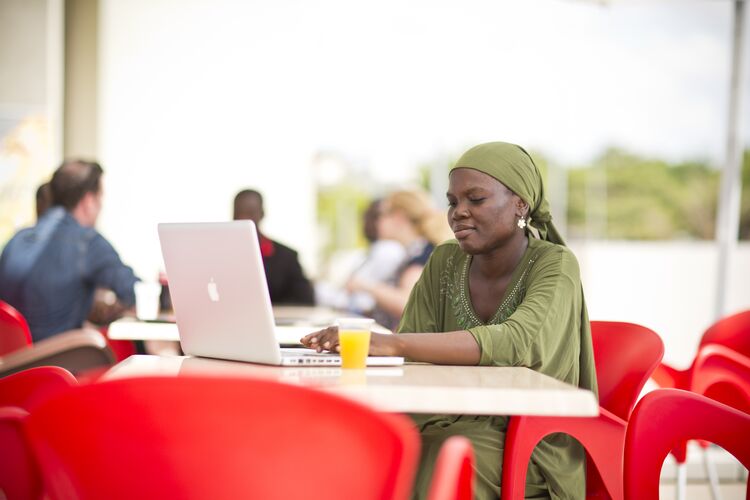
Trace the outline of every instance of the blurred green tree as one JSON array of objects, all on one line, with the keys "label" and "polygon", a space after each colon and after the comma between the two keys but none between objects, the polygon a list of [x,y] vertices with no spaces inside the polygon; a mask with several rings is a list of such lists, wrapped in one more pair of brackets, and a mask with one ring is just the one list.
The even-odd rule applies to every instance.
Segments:
[{"label": "blurred green tree", "polygon": [[367,243],[362,232],[362,215],[373,199],[371,192],[359,183],[348,180],[338,184],[319,189],[317,199],[317,212],[319,236],[321,255],[324,261],[336,250],[365,247]]},{"label": "blurred green tree", "polygon": [[[594,238],[606,239],[647,240],[689,239],[710,240],[714,238],[721,171],[702,161],[671,163],[658,159],[645,157],[611,147],[589,164],[562,167],[549,157],[538,151],[530,151],[542,174],[549,198],[556,186],[548,186],[552,170],[567,175],[567,237],[571,239]],[[386,186],[378,186],[371,180],[349,175],[341,184],[319,189],[318,214],[322,255],[324,259],[337,249],[362,247],[366,245],[361,230],[361,218],[374,193],[386,191]],[[750,149],[743,154],[740,239],[750,240]],[[418,183],[428,191],[435,175],[444,175],[458,157],[442,155],[415,167]],[[440,203],[439,192],[435,198]],[[559,173],[553,177],[559,180]]]},{"label": "blurred green tree", "polygon": [[[646,240],[677,239],[712,239],[714,234],[720,176],[720,172],[705,163],[696,161],[671,164],[661,160],[642,157],[613,148],[606,151],[589,166],[580,166],[569,170],[568,234],[574,238],[591,237],[600,238]],[[604,220],[603,224],[598,225],[592,234],[591,223],[598,217]],[[744,217],[744,224],[750,224],[749,215]],[[742,206],[750,212],[750,202]],[[750,195],[747,186],[744,190]]]},{"label": "blurred green tree", "polygon": [[740,220],[740,239],[745,240],[750,240],[750,148],[744,151],[743,157],[742,178],[741,213]]}]

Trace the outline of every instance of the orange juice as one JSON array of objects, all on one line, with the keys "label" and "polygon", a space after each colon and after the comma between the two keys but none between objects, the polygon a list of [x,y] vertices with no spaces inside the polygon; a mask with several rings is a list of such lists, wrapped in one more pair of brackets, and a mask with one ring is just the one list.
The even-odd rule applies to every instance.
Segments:
[{"label": "orange juice", "polygon": [[370,338],[370,334],[369,330],[339,330],[339,336],[340,352],[342,360],[342,368],[364,369],[366,366],[366,360],[369,350]]}]

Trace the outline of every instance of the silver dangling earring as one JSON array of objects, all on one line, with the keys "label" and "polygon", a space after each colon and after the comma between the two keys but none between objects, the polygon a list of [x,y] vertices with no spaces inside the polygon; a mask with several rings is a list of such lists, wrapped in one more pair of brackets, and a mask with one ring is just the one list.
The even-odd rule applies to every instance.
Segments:
[{"label": "silver dangling earring", "polygon": [[521,229],[524,229],[527,225],[525,216],[521,216],[517,222],[517,226]]}]

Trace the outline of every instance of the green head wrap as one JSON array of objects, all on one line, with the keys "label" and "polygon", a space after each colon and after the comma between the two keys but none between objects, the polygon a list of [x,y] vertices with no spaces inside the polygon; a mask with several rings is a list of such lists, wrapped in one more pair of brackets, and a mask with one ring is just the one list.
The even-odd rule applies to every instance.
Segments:
[{"label": "green head wrap", "polygon": [[503,184],[527,203],[530,208],[528,223],[538,230],[541,239],[565,246],[564,241],[553,224],[548,202],[544,195],[544,190],[540,172],[528,153],[521,147],[514,144],[502,142],[490,142],[473,147],[463,154],[451,169],[466,168],[477,170],[491,176]]}]

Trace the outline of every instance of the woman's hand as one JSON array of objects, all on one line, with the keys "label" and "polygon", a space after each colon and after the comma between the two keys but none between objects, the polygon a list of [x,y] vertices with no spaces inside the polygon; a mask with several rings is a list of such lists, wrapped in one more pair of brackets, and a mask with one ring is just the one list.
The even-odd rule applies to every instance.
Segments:
[{"label": "woman's hand", "polygon": [[347,282],[345,286],[346,291],[350,293],[360,292],[364,292],[371,293],[373,287],[371,283],[367,281],[360,279],[356,277],[351,277]]},{"label": "woman's hand", "polygon": [[[333,352],[340,352],[340,347],[337,326],[330,326],[322,330],[312,333],[301,338],[300,343],[306,347],[314,349],[318,352],[328,351]],[[392,334],[388,334],[370,333],[370,340],[369,355],[374,356],[400,356],[397,343],[396,335]]]},{"label": "woman's hand", "polygon": [[300,343],[306,347],[314,349],[318,352],[327,351],[336,352],[340,352],[340,348],[338,334],[338,326],[330,326],[322,330],[306,335],[300,339]]},{"label": "woman's hand", "polygon": [[[413,333],[387,334],[371,333],[369,351],[369,356],[401,356],[413,361],[418,361],[436,364],[457,365],[478,365],[481,359],[481,352],[478,343],[470,332],[464,331],[437,333]],[[331,326],[322,330],[309,334],[299,340],[302,344],[319,352],[327,351],[340,352],[338,326]]]}]

